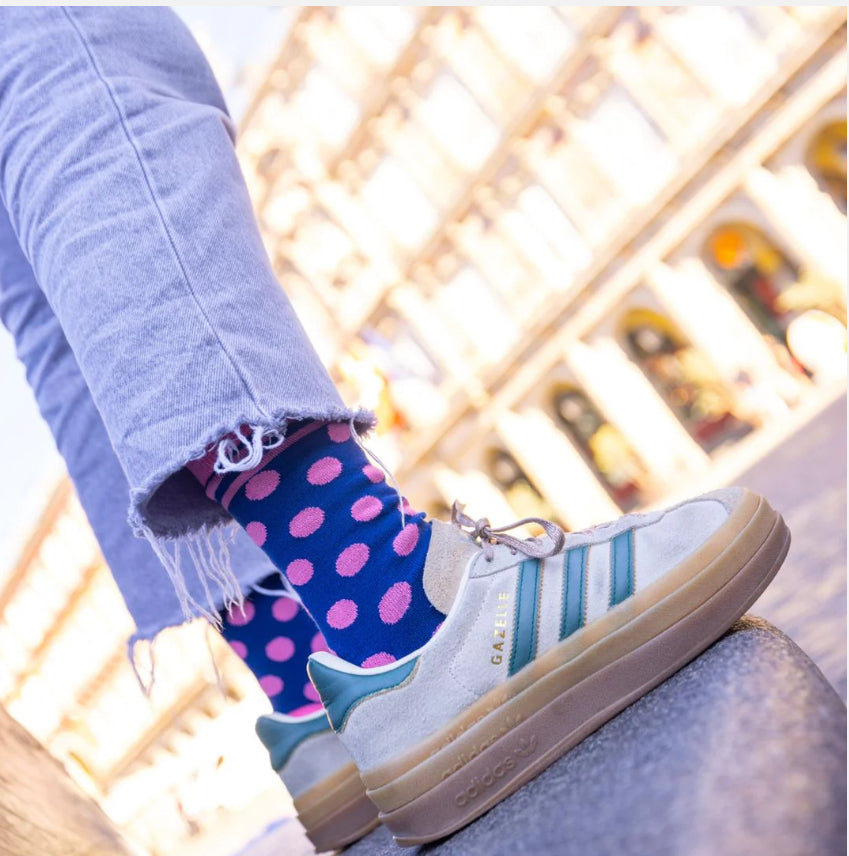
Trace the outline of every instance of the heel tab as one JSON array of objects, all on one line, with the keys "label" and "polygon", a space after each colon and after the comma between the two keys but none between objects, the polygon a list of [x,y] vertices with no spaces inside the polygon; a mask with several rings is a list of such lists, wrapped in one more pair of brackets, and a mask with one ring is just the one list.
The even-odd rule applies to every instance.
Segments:
[{"label": "heel tab", "polygon": [[322,710],[319,714],[302,718],[286,717],[276,714],[259,716],[255,725],[256,734],[269,752],[272,768],[279,773],[297,747],[309,737],[330,730],[330,723]]},{"label": "heel tab", "polygon": [[370,669],[364,669],[354,666],[327,652],[320,652],[310,656],[307,667],[309,677],[319,694],[333,728],[337,733],[342,731],[352,710],[363,701],[374,695],[397,688],[408,681],[414,673],[419,660],[418,656],[397,663]]}]

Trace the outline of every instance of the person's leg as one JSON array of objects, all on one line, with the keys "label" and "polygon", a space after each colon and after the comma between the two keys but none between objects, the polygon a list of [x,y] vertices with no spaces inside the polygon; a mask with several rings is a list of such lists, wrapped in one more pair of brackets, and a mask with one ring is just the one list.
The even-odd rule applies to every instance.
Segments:
[{"label": "person's leg", "polygon": [[243,424],[284,430],[288,418],[358,419],[362,427],[371,424],[371,415],[344,406],[274,276],[260,238],[233,148],[232,129],[219,89],[197,45],[177,17],[162,7],[109,8],[1,7],[0,12],[0,192],[18,240],[64,330],[132,489],[131,519],[137,532],[158,537],[176,537],[230,519],[222,507],[208,498],[183,465],[229,431]]},{"label": "person's leg", "polygon": [[330,647],[346,659],[368,666],[389,663],[427,642],[445,615],[433,605],[423,585],[423,572],[431,538],[431,524],[414,511],[386,482],[382,470],[370,463],[347,424],[312,421],[292,424],[289,437],[282,445],[267,452],[259,466],[245,472],[220,476],[211,472],[215,451],[207,459],[188,464],[204,485],[208,495],[220,501],[284,573],[322,629]]},{"label": "person's leg", "polygon": [[233,147],[233,127],[214,77],[196,43],[176,16],[163,7],[0,7],[0,193],[20,244],[65,332],[132,488],[134,522],[164,536],[177,536],[203,525],[229,519],[221,507],[208,499],[182,465],[228,432],[245,423],[270,429],[283,426],[288,418],[358,419],[368,425],[372,417],[345,407],[276,280],[261,240]]},{"label": "person's leg", "polygon": [[[48,423],[102,551],[137,629],[129,644],[139,640],[152,640],[160,631],[185,620],[173,587],[148,542],[134,537],[126,521],[125,504],[129,487],[69,345],[13,234],[4,208],[0,205],[0,318],[15,339],[16,349],[44,419]],[[305,610],[289,597],[256,596],[244,615],[236,606],[221,628],[226,639],[256,675],[276,711],[289,713],[317,707],[306,674],[306,661],[311,652],[324,649],[323,638]],[[250,597],[252,581],[273,575],[266,583],[279,588],[278,576],[268,558],[242,531],[237,531],[231,543],[217,545],[227,550],[242,591]],[[202,578],[192,574],[185,579],[191,596],[202,601],[205,597]],[[262,650],[246,649],[245,637],[256,636],[260,626],[267,639]],[[244,619],[257,613],[255,627]],[[214,562],[217,556],[207,554],[206,560]],[[266,657],[265,646],[270,646],[270,657]],[[272,622],[260,620],[271,615]]]},{"label": "person's leg", "polygon": [[[0,7],[0,190],[19,240],[63,327],[132,487],[134,525],[147,534],[175,537],[230,518],[229,510],[258,541],[264,535],[278,565],[317,566],[292,546],[342,530],[347,541],[328,568],[322,553],[319,598],[363,581],[361,545],[387,556],[385,539],[361,513],[362,485],[326,479],[339,465],[341,474],[368,466],[350,450],[330,452],[338,424],[371,418],[344,408],[273,278],[235,161],[220,96],[197,48],[179,24],[161,9]],[[456,515],[468,534],[437,524],[393,543],[406,530],[399,513],[391,549],[402,559],[410,543],[428,542],[424,569],[401,563],[390,570],[423,589],[433,610],[401,611],[405,597],[367,607],[422,623],[400,643],[382,615],[374,650],[385,653],[385,639],[399,643],[397,663],[360,666],[324,652],[310,658],[310,675],[387,824],[404,844],[439,839],[478,816],[720,636],[763,589],[785,556],[790,535],[764,500],[734,489],[699,498],[658,515],[627,517],[613,526],[574,535],[566,545],[558,527],[541,520],[551,538],[522,541],[488,525]],[[211,449],[229,500],[183,466]],[[358,613],[338,595],[333,608],[313,616],[332,629],[337,618],[358,636]],[[303,421],[324,447],[281,442],[287,421]],[[278,495],[323,491],[320,502],[274,511]],[[285,764],[295,763],[301,746],[283,738],[271,753]],[[448,615],[420,647],[404,655],[404,649],[432,628],[435,612]],[[366,528],[381,544],[354,536],[349,518]],[[253,515],[253,504],[270,500],[268,517]],[[284,463],[276,490],[272,461]]]},{"label": "person's leg", "polygon": [[[366,458],[352,438],[342,442],[326,425],[335,419],[369,424],[371,416],[345,407],[300,327],[268,264],[232,147],[228,120],[217,86],[197,46],[174,16],[162,9],[0,8],[0,189],[20,243],[65,332],[130,483],[136,529],[155,536],[174,536],[229,519],[226,503],[215,502],[182,466],[212,444],[218,445],[218,470],[242,472],[269,455],[285,484],[268,508],[281,497],[309,499],[299,488],[320,489],[327,524],[302,558],[322,570],[302,595],[324,633],[337,633],[331,645],[360,662],[400,656],[428,639],[443,616],[426,597],[421,578],[431,529],[420,516],[407,523],[390,501],[388,489],[369,480]],[[307,450],[316,459],[344,460],[345,475],[328,488],[296,470]],[[287,422],[319,419],[325,428],[291,450],[280,442]],[[178,565],[159,549],[183,604],[203,608],[185,589]],[[383,507],[380,514],[358,515],[363,500]],[[271,553],[281,571],[290,543]],[[229,431],[236,431],[243,444],[219,443]],[[206,598],[210,613],[218,606],[214,592]]]},{"label": "person's leg", "polygon": [[[269,573],[269,558],[242,532],[237,532],[233,543],[227,545],[237,580],[247,596],[241,608],[234,605],[223,620],[222,633],[236,654],[242,658],[268,696],[275,713],[259,717],[256,732],[268,750],[272,767],[278,772],[297,805],[306,833],[320,850],[332,850],[358,839],[376,824],[376,810],[367,798],[348,753],[330,730],[328,719],[305,672],[308,655],[326,649],[324,638],[302,606],[286,594],[256,592],[252,581]],[[0,205],[0,318],[15,338],[17,350],[42,413],[50,427],[104,555],[138,630],[127,644],[131,659],[135,641],[154,638],[159,631],[185,620],[176,594],[155,554],[144,540],[134,538],[123,513],[128,485],[71,350],[13,234],[4,208]],[[186,580],[190,595],[199,600],[205,596],[203,579],[195,575]],[[301,805],[316,789],[328,791],[327,805],[308,802],[309,813],[301,812]],[[279,573],[262,581],[273,590],[279,590]],[[336,797],[342,790],[346,796],[342,807]],[[198,543],[193,546],[198,551],[209,545]],[[207,555],[206,561],[214,563],[215,555]]]}]

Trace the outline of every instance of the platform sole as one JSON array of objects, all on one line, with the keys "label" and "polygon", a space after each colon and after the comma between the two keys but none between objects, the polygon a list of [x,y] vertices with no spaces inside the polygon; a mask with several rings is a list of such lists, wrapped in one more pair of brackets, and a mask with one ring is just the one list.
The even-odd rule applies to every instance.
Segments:
[{"label": "platform sole", "polygon": [[294,800],[297,817],[317,852],[324,852],[338,850],[360,839],[379,825],[378,810],[368,796],[355,766],[351,763],[298,798]]}]

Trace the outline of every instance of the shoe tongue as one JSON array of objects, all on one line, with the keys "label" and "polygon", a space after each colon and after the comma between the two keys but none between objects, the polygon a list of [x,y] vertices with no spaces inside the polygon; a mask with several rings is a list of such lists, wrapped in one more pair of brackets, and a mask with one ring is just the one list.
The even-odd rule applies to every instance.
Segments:
[{"label": "shoe tongue", "polygon": [[438,521],[431,521],[431,538],[423,572],[423,587],[430,602],[437,610],[447,615],[453,604],[464,571],[471,557],[477,553],[479,548],[468,536],[455,526]]}]

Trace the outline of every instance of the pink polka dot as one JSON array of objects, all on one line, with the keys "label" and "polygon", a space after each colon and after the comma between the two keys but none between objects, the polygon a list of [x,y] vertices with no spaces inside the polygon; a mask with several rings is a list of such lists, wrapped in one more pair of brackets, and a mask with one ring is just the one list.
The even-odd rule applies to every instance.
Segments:
[{"label": "pink polka dot", "polygon": [[362,471],[369,481],[376,484],[384,481],[384,472],[377,467],[371,464],[368,464],[363,467]]},{"label": "pink polka dot", "polygon": [[296,559],[289,563],[286,570],[286,576],[293,585],[304,585],[312,578],[314,571],[312,563],[305,559]]},{"label": "pink polka dot", "polygon": [[312,702],[307,704],[294,709],[295,710],[288,711],[286,715],[294,717],[303,717],[315,713],[322,708],[321,703]]},{"label": "pink polka dot", "polygon": [[329,625],[335,629],[344,629],[348,627],[356,620],[358,613],[357,605],[354,601],[347,599],[341,599],[331,606],[327,613],[326,618]]},{"label": "pink polka dot", "polygon": [[386,624],[395,624],[404,616],[410,605],[412,593],[409,583],[405,582],[399,582],[390,587],[381,599],[378,608],[381,620]]},{"label": "pink polka dot", "polygon": [[227,613],[227,622],[232,626],[243,626],[247,624],[254,618],[255,612],[255,607],[251,602],[246,600],[241,608],[235,605],[230,607]]},{"label": "pink polka dot", "polygon": [[284,685],[283,681],[280,677],[273,675],[267,675],[259,679],[260,686],[268,697],[273,697],[282,692]]},{"label": "pink polka dot", "polygon": [[347,423],[332,422],[328,426],[328,435],[332,442],[341,443],[350,439],[350,429]]},{"label": "pink polka dot", "polygon": [[264,470],[251,478],[245,485],[245,494],[248,499],[253,500],[261,500],[269,496],[277,487],[280,481],[280,476],[278,472],[274,470]]},{"label": "pink polka dot", "polygon": [[263,523],[256,521],[251,521],[245,528],[248,535],[255,544],[261,547],[265,543],[267,536],[267,529]]},{"label": "pink polka dot", "polygon": [[244,643],[237,640],[228,642],[231,648],[243,661],[247,657],[248,651],[247,647]]},{"label": "pink polka dot", "polygon": [[284,662],[289,660],[295,654],[295,644],[290,638],[283,636],[275,638],[268,642],[265,648],[266,654],[269,659],[276,662]]},{"label": "pink polka dot", "polygon": [[402,508],[405,514],[409,516],[415,516],[417,513],[410,504],[406,497],[402,497]]},{"label": "pink polka dot", "polygon": [[375,518],[379,514],[383,507],[381,501],[376,497],[368,495],[362,497],[355,501],[351,508],[351,515],[353,519],[362,522],[369,521]]},{"label": "pink polka dot", "polygon": [[304,687],[303,692],[304,697],[311,701],[316,702],[320,702],[320,697],[317,691],[311,682],[307,682]]},{"label": "pink polka dot", "polygon": [[336,561],[336,570],[339,575],[345,577],[355,576],[363,567],[368,560],[369,556],[369,550],[368,546],[362,543],[356,543],[344,549],[339,555]]},{"label": "pink polka dot", "polygon": [[340,475],[342,468],[342,464],[337,458],[328,456],[321,459],[312,464],[308,469],[306,478],[309,483],[316,486],[328,484]]},{"label": "pink polka dot", "polygon": [[393,548],[397,555],[402,556],[407,556],[413,551],[417,543],[419,536],[419,531],[418,526],[414,523],[408,523],[395,537],[393,541]]},{"label": "pink polka dot", "polygon": [[396,658],[391,654],[384,652],[380,652],[370,656],[363,661],[361,665],[364,668],[372,668],[388,664],[394,662]]},{"label": "pink polka dot", "polygon": [[284,622],[292,620],[298,612],[299,607],[297,602],[291,598],[282,596],[277,598],[272,606],[272,615],[277,621]]},{"label": "pink polka dot", "polygon": [[311,651],[315,653],[323,651],[330,651],[326,641],[321,633],[319,632],[314,635],[311,641]]},{"label": "pink polka dot", "polygon": [[289,532],[292,537],[303,538],[312,534],[320,528],[324,521],[324,512],[319,507],[307,507],[296,514],[289,524]]}]

